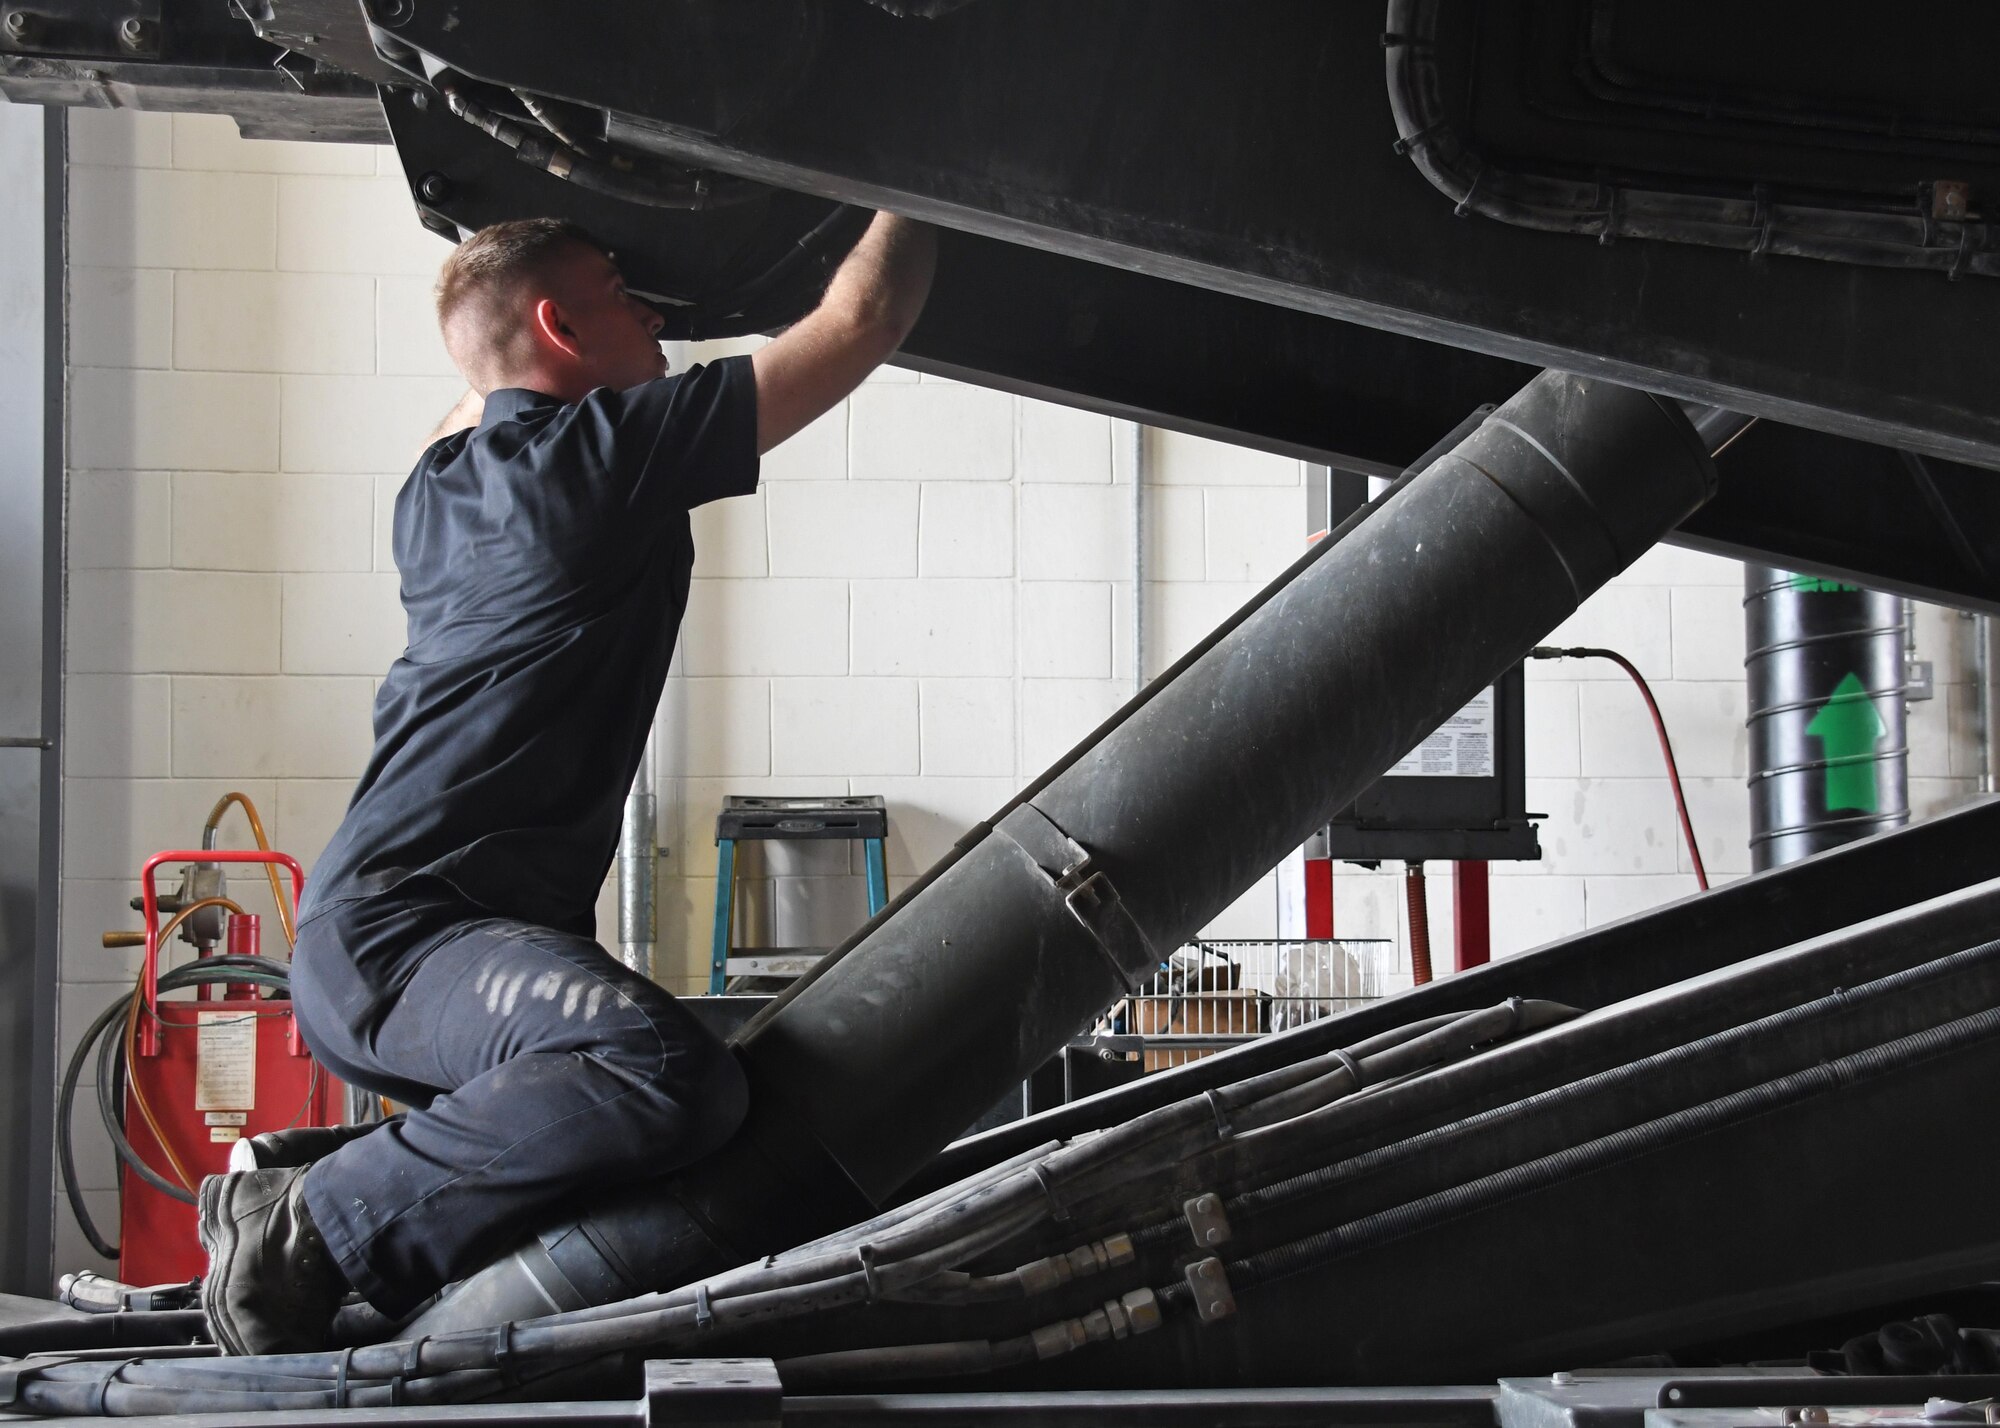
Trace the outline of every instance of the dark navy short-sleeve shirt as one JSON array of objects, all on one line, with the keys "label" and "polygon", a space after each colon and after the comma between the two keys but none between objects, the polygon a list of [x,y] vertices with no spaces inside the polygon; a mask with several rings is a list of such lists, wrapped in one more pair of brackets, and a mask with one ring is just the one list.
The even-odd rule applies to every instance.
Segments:
[{"label": "dark navy short-sleeve shirt", "polygon": [[316,866],[307,897],[306,916],[336,901],[386,891],[416,873],[439,876],[491,911],[590,936],[597,894],[615,853],[623,801],[643,753],[687,601],[694,553],[688,510],[711,500],[754,492],[758,474],[755,389],[749,358],[732,358],[620,392],[601,388],[573,405],[522,389],[494,391],[476,428],[442,439],[427,450],[395,503],[394,547],[408,627],[406,644],[374,701],[375,749],[341,826]]}]

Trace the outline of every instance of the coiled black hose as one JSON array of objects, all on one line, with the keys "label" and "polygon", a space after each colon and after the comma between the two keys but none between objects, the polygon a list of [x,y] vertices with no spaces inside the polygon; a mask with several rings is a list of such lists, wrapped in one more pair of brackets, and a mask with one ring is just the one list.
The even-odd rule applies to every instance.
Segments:
[{"label": "coiled black hose", "polygon": [[[107,1259],[117,1259],[121,1248],[105,1239],[90,1214],[78,1184],[73,1141],[74,1100],[82,1069],[95,1046],[100,1046],[97,1091],[100,1112],[117,1156],[151,1187],[183,1203],[193,1204],[193,1196],[184,1188],[165,1179],[143,1161],[124,1134],[121,1090],[124,1076],[122,1040],[105,1033],[124,1022],[140,989],[135,986],[132,992],[108,1005],[87,1029],[70,1057],[60,1088],[56,1126],[58,1165],[65,1194],[78,1224],[95,1253]],[[288,967],[267,958],[225,954],[205,958],[160,973],[156,987],[163,992],[212,983],[248,983],[286,991],[290,984]]]}]

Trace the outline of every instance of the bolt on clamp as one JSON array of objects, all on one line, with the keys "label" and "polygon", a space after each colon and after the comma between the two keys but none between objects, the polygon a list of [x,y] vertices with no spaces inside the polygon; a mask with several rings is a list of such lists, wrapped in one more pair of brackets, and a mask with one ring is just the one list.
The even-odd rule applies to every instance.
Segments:
[{"label": "bolt on clamp", "polygon": [[1219,1258],[1211,1257],[1187,1265],[1184,1275],[1194,1298],[1198,1318],[1205,1324],[1233,1315],[1236,1310],[1236,1301],[1226,1275],[1223,1263]]},{"label": "bolt on clamp", "polygon": [[1196,1246],[1200,1248],[1212,1248],[1230,1241],[1233,1233],[1220,1196],[1212,1192],[1205,1192],[1184,1202],[1183,1212]]}]

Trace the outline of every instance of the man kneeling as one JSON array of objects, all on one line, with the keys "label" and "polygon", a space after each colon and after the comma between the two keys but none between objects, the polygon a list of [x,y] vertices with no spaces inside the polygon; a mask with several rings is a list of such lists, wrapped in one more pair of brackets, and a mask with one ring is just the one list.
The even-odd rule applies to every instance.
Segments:
[{"label": "man kneeling", "polygon": [[595,901],[616,849],[623,801],[647,742],[690,589],[692,506],[756,490],[760,456],[842,400],[897,347],[921,311],[935,262],[934,234],[919,224],[880,214],[832,280],[820,307],[757,353],[667,376],[658,314],[627,292],[614,258],[578,228],[549,219],[496,224],[465,241],[443,266],[437,306],[447,348],[473,390],[439,429],[396,501],[394,544],[409,632],[375,702],[375,749],[342,824],[314,871],[293,958],[293,1005],[310,1051],[342,1079],[413,1107],[377,1128],[262,1136],[244,1144],[249,1167],[202,1182],[197,1220],[209,1263],[201,1300],[214,1339],[230,1353],[307,1351],[324,1347],[337,1305],[350,1288],[398,1318],[526,1236],[575,1190],[663,1175],[721,1146],[746,1111],[744,1079],[732,1056],[660,987],[627,969],[593,940]]}]

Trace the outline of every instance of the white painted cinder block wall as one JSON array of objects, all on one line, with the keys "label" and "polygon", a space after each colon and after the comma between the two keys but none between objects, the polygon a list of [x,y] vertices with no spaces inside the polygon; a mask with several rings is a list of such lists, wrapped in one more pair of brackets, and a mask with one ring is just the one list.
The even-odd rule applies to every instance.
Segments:
[{"label": "white painted cinder block wall", "polygon": [[[310,864],[332,831],[368,751],[372,689],[403,641],[387,532],[392,500],[424,434],[461,391],[433,331],[428,290],[446,246],[417,227],[389,150],[242,142],[226,118],[72,111],[69,619],[63,898],[62,1048],[135,973],[136,956],[98,947],[99,932],[136,923],[125,904],[144,856],[192,841],[216,796],[237,787],[257,800],[276,842]],[[766,461],[763,492],[699,512],[697,580],[658,730],[661,782],[660,979],[679,991],[703,986],[714,891],[713,817],[723,793],[882,793],[891,804],[890,883],[898,889],[1119,703],[1132,688],[1132,497],[1129,429],[1094,416],[889,370]],[[1528,695],[1530,807],[1547,812],[1542,864],[1499,867],[1492,902],[1497,949],[1515,950],[1691,892],[1649,726],[1635,696],[1611,670],[1533,667]],[[1556,638],[1620,647],[1654,680],[1676,740],[1709,867],[1725,877],[1747,871],[1738,566],[1662,549],[1593,601]],[[1298,552],[1307,514],[1299,463],[1155,433],[1148,450],[1144,669],[1159,671]],[[824,941],[860,919],[864,894],[841,852],[822,845],[749,869],[743,935],[763,941]],[[1969,658],[1955,617],[1927,611],[1919,640],[1948,696],[1913,708],[1913,799],[1926,812],[1970,794]],[[1337,925],[1346,936],[1401,936],[1398,880],[1342,870]],[[1275,891],[1268,877],[1216,920],[1214,936],[1273,934]],[[101,1222],[112,1227],[113,1161],[83,1114],[82,1173]],[[63,1214],[62,1266],[91,1262]],[[1449,926],[1441,878],[1432,923]],[[249,841],[232,814],[225,844]]]}]

